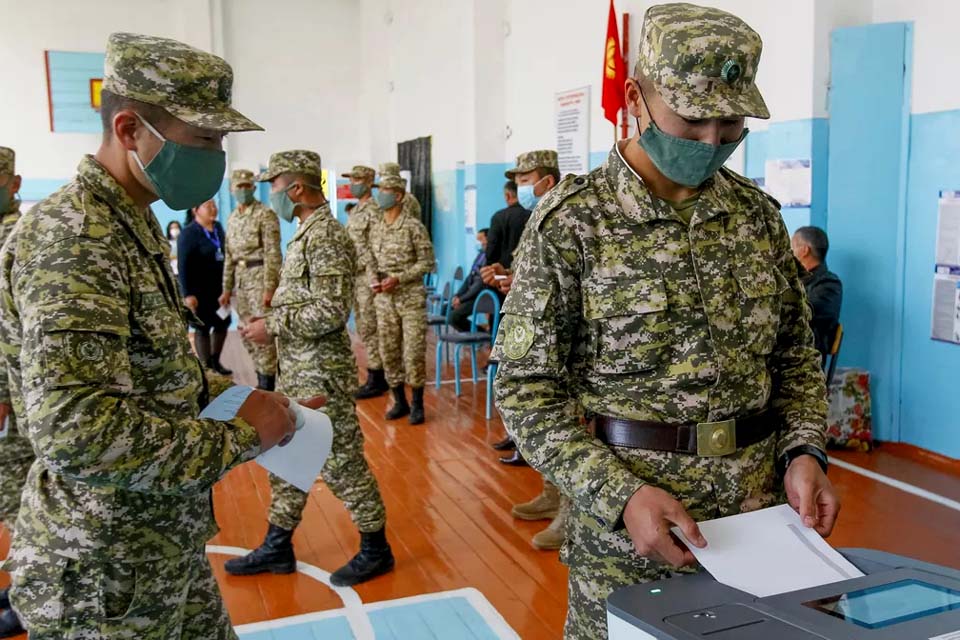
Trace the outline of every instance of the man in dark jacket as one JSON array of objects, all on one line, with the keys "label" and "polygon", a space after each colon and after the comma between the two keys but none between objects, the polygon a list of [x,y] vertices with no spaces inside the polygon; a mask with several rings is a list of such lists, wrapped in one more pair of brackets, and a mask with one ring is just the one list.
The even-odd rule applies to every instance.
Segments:
[{"label": "man in dark jacket", "polygon": [[842,300],[842,284],[839,278],[827,268],[826,257],[829,247],[828,236],[822,229],[812,226],[798,228],[791,240],[793,253],[807,272],[803,279],[809,304],[812,309],[811,327],[814,334],[816,348],[825,359],[829,352],[838,326]]},{"label": "man in dark jacket", "polygon": [[453,310],[451,317],[451,324],[459,331],[469,331],[470,327],[473,305],[476,298],[485,286],[480,274],[480,269],[486,265],[486,250],[488,246],[488,229],[484,228],[478,231],[476,238],[478,243],[478,253],[467,277],[452,299]]},{"label": "man in dark jacket", "polygon": [[489,234],[489,239],[486,246],[486,265],[502,264],[505,269],[511,268],[513,254],[519,243],[521,235],[532,212],[519,204],[517,193],[517,184],[511,179],[504,186],[504,197],[508,206],[496,212],[491,219]]}]

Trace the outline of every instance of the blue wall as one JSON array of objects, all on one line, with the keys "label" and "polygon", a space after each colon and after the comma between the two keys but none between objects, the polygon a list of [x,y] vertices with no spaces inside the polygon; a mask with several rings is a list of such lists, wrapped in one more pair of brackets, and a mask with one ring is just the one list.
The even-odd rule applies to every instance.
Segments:
[{"label": "blue wall", "polygon": [[825,228],[827,224],[827,201],[828,119],[817,118],[771,123],[767,130],[751,132],[745,140],[745,176],[752,179],[763,178],[765,174],[765,164],[766,160],[793,159],[811,159],[813,185],[810,207],[794,208],[783,208],[782,213],[788,230],[792,233],[799,227],[813,224]]}]

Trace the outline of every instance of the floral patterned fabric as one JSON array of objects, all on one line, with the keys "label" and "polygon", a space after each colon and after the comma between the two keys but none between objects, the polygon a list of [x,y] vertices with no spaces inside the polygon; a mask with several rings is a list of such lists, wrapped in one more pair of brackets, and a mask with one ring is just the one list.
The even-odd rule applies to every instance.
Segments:
[{"label": "floral patterned fabric", "polygon": [[870,375],[866,370],[855,368],[838,368],[828,390],[828,423],[827,436],[828,446],[832,446],[864,451],[869,451],[872,447],[872,421],[870,391]]}]

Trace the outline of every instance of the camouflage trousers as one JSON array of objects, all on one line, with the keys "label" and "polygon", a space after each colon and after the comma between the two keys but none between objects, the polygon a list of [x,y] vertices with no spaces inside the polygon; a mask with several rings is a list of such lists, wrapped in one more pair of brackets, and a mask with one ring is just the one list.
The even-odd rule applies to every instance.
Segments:
[{"label": "camouflage trousers", "polygon": [[[294,397],[306,397],[320,393],[327,396],[327,402],[323,410],[331,419],[334,433],[331,452],[321,472],[321,477],[335,496],[344,503],[359,531],[366,533],[378,531],[385,526],[385,509],[377,482],[368,465],[364,453],[364,437],[359,425],[352,396],[352,389],[348,391],[340,383],[337,389],[316,390],[311,394],[283,392]],[[271,474],[270,479],[272,498],[268,517],[270,523],[291,531],[299,525],[309,494]]]},{"label": "camouflage trousers", "polygon": [[[262,317],[266,315],[266,311],[263,305],[263,266],[242,268],[238,266],[235,296],[235,308],[242,324],[249,317]],[[243,338],[244,348],[252,359],[256,373],[273,376],[277,374],[277,351],[275,342],[271,341],[267,344],[255,343]]]},{"label": "camouflage trousers", "polygon": [[12,531],[20,505],[22,489],[26,481],[27,475],[34,460],[34,453],[28,440],[24,437],[12,432],[6,438],[0,439],[0,525],[6,526],[8,530]]},{"label": "camouflage trousers", "polygon": [[426,295],[422,285],[416,284],[400,287],[389,293],[378,294],[375,299],[376,305],[380,351],[387,381],[392,388],[405,383],[415,388],[424,386],[426,375]]},{"label": "camouflage trousers", "polygon": [[[776,435],[727,457],[718,458],[621,448],[613,449],[632,472],[680,500],[694,520],[701,521],[768,507],[784,502],[782,486],[775,473]],[[629,585],[666,578],[677,570],[639,555],[625,529],[610,533],[594,519],[574,504],[574,512],[567,529],[567,539],[560,558],[569,567],[568,596],[569,603],[564,635],[567,640],[607,639],[606,598],[617,589]]]},{"label": "camouflage trousers", "polygon": [[371,289],[369,279],[365,273],[356,278],[355,289],[355,300],[354,309],[356,328],[367,356],[367,368],[376,370],[383,369],[383,364],[380,353],[380,346],[377,333],[377,317],[375,301],[375,295]]},{"label": "camouflage trousers", "polygon": [[13,576],[12,603],[33,640],[232,640],[237,638],[222,600],[219,589],[204,551],[200,550],[178,557],[128,563],[83,558],[79,560],[49,559],[19,566]]}]

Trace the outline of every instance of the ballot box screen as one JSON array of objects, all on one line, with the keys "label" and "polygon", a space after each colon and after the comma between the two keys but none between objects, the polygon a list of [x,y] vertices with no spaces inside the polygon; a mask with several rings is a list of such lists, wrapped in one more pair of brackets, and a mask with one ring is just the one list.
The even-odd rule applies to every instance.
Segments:
[{"label": "ballot box screen", "polygon": [[842,594],[804,603],[804,605],[868,629],[876,629],[960,608],[960,593],[943,587],[911,579]]}]

